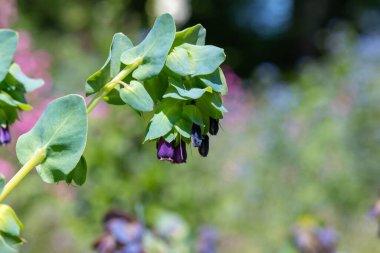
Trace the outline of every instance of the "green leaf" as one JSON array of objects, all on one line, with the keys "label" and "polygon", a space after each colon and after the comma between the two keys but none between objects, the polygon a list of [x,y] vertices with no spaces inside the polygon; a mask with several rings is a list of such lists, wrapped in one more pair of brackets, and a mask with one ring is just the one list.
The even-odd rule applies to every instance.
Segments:
[{"label": "green leaf", "polygon": [[4,204],[0,204],[0,231],[4,233],[6,233],[13,236],[19,236],[20,232],[23,228],[23,226],[21,222],[13,210],[10,206]]},{"label": "green leaf", "polygon": [[182,76],[191,76],[206,75],[210,74],[216,70],[223,61],[224,63],[225,57],[224,50],[220,48],[213,46],[208,45],[206,46],[193,45],[186,43],[174,48],[172,52],[167,56],[166,66],[173,72]]},{"label": "green leaf", "polygon": [[180,134],[184,137],[186,138],[190,138],[191,134],[192,126],[192,122],[184,118],[181,118],[181,119],[177,121],[174,127],[178,132]]},{"label": "green leaf", "polygon": [[171,14],[165,14],[158,17],[155,22],[152,29],[144,40],[137,46],[128,50],[121,55],[121,60],[124,64],[129,65],[140,59],[142,62],[132,75],[135,79],[142,80],[148,79],[157,75],[160,73],[165,63],[166,58],[174,40],[175,34],[175,24]]},{"label": "green leaf", "polygon": [[13,252],[17,252],[16,246],[22,244],[23,240],[20,236],[20,233],[23,228],[22,224],[13,210],[10,206],[4,204],[0,204],[0,252],[4,253]]},{"label": "green leaf", "polygon": [[31,92],[40,87],[43,86],[44,82],[42,79],[36,79],[30,78],[23,73],[21,69],[17,64],[14,63],[10,66],[9,71],[9,72],[13,77],[16,81],[24,86],[26,92]]},{"label": "green leaf", "polygon": [[113,105],[125,105],[126,103],[121,99],[120,94],[120,85],[118,85],[113,89],[103,98],[106,103]]},{"label": "green leaf", "polygon": [[87,174],[87,164],[85,159],[84,156],[81,156],[80,160],[72,171],[67,175],[66,179],[66,183],[71,184],[73,180],[76,184],[80,186],[84,184],[86,180]]},{"label": "green leaf", "polygon": [[144,86],[144,85],[137,81],[131,81],[129,85],[121,89],[120,90],[120,96],[122,100],[136,110],[139,111],[143,112],[152,111],[154,106],[154,103],[152,99],[146,90]]},{"label": "green leaf", "polygon": [[88,96],[97,92],[107,83],[113,79],[120,71],[121,66],[120,57],[122,53],[132,47],[134,46],[127,36],[122,33],[116,33],[113,37],[108,57],[105,63],[100,70],[96,72],[87,79],[86,90],[86,95]]},{"label": "green leaf", "polygon": [[22,103],[14,99],[7,93],[3,91],[0,91],[0,102],[2,102],[12,107],[16,107],[22,110],[26,111],[32,109],[32,108],[30,105]]},{"label": "green leaf", "polygon": [[163,100],[152,119],[148,127],[144,142],[149,140],[153,140],[165,135],[171,131],[175,124],[181,116],[182,110],[182,105],[177,102],[176,100],[172,99]]},{"label": "green leaf", "polygon": [[165,141],[169,142],[169,143],[175,140],[178,134],[177,132],[173,131],[174,132],[170,132],[164,136]]},{"label": "green leaf", "polygon": [[169,97],[183,100],[184,99],[189,99],[187,100],[193,99],[197,99],[201,97],[205,92],[212,92],[212,88],[209,87],[205,88],[192,88],[188,89],[183,82],[180,81],[173,78],[169,77],[169,82],[170,86],[174,87],[175,91],[171,89],[168,89],[168,92],[162,97]]},{"label": "green leaf", "polygon": [[196,100],[196,105],[202,113],[202,115],[210,117],[217,119],[219,119],[223,118],[223,113],[227,111],[225,107],[224,107],[221,99],[220,94],[215,93],[211,94],[212,93],[208,93],[203,96],[200,99]]},{"label": "green leaf", "polygon": [[227,93],[227,85],[225,77],[223,71],[219,67],[217,70],[210,74],[209,75],[199,76],[199,79],[206,85],[212,88],[214,91],[219,92],[223,95],[226,95]]},{"label": "green leaf", "polygon": [[18,36],[16,32],[11,30],[5,29],[0,29],[0,82],[5,78],[8,72],[9,67],[13,59],[14,54],[17,46]]},{"label": "green leaf", "polygon": [[147,91],[155,103],[156,103],[161,100],[166,91],[168,87],[168,78],[166,74],[162,72],[159,75],[144,81],[144,86]]},{"label": "green leaf", "polygon": [[39,119],[34,127],[27,133],[21,136],[18,140],[16,147],[17,156],[20,162],[24,164],[34,155],[37,150],[42,149],[46,149],[46,158],[37,166],[37,170],[44,182],[51,183],[66,179],[66,175],[70,173],[75,167],[79,161],[86,145],[87,133],[87,120],[86,105],[83,97],[76,95],[68,95],[57,99],[50,103],[43,114]]},{"label": "green leaf", "polygon": [[18,252],[17,246],[22,244],[23,243],[23,239],[21,237],[17,236],[13,236],[6,233],[0,232],[0,252],[3,253],[13,253]]},{"label": "green leaf", "polygon": [[202,25],[198,24],[196,26],[190,27],[178,32],[176,32],[175,37],[172,48],[176,47],[182,44],[187,43],[197,45],[205,45],[206,30]]},{"label": "green leaf", "polygon": [[195,124],[199,125],[200,126],[204,126],[204,123],[202,118],[202,114],[198,108],[194,105],[185,105],[183,108],[183,116],[188,119]]}]

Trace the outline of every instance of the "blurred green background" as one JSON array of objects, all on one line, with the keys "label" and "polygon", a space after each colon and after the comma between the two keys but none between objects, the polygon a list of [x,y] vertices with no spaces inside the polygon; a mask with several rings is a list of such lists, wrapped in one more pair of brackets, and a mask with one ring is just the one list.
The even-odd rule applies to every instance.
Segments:
[{"label": "blurred green background", "polygon": [[[224,67],[229,87],[225,102],[229,112],[221,122],[223,129],[218,136],[210,139],[210,152],[207,159],[202,159],[195,148],[190,151],[187,165],[176,166],[156,160],[154,143],[141,145],[147,120],[138,116],[127,107],[110,107],[104,104],[91,119],[89,139],[85,155],[89,166],[88,180],[83,187],[74,187],[61,183],[57,185],[44,185],[36,174],[28,177],[7,199],[14,207],[25,226],[23,236],[28,240],[21,252],[91,252],[91,244],[102,232],[102,216],[113,207],[136,215],[136,208],[142,206],[147,224],[153,223],[158,213],[165,211],[178,213],[187,221],[194,236],[201,225],[209,225],[220,231],[219,252],[262,253],[290,253],[292,229],[302,215],[309,215],[335,228],[339,235],[339,252],[376,252],[380,242],[376,237],[377,222],[367,217],[367,211],[376,198],[380,182],[380,7],[379,1],[329,0],[122,0],[75,0],[28,1],[0,0],[1,25],[27,33],[28,48],[37,54],[19,56],[20,62],[35,57],[37,69],[42,68],[42,73],[29,71],[32,75],[45,77],[48,81],[47,88],[32,98],[36,105],[36,110],[48,100],[66,93],[83,93],[86,78],[104,63],[113,34],[122,31],[136,42],[142,40],[157,15],[169,11],[174,15],[179,29],[201,22],[207,29],[207,43],[226,48],[227,59]],[[19,166],[14,155],[14,145],[2,149],[2,159],[12,164],[13,172]],[[21,134],[28,122],[26,114],[22,119],[25,127],[16,128],[14,135]]]}]

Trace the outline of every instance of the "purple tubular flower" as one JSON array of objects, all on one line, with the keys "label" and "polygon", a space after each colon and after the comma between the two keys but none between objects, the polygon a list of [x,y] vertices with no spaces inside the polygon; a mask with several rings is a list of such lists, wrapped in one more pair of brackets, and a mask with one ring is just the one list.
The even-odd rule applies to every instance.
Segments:
[{"label": "purple tubular flower", "polygon": [[172,161],[173,159],[175,149],[174,148],[174,143],[172,142],[169,143],[162,138],[160,138],[157,143],[157,158],[160,160],[167,160]]},{"label": "purple tubular flower", "polygon": [[202,138],[202,142],[200,147],[198,149],[200,155],[204,157],[206,157],[208,155],[209,149],[209,137],[208,135],[204,135]]},{"label": "purple tubular flower", "polygon": [[8,125],[4,126],[6,127],[0,127],[0,145],[9,144],[11,140],[11,138]]},{"label": "purple tubular flower", "polygon": [[202,132],[200,126],[193,124],[192,126],[192,130],[191,141],[193,146],[196,147],[200,147],[202,143]]},{"label": "purple tubular flower", "polygon": [[185,163],[187,159],[186,144],[185,142],[181,140],[179,144],[175,147],[174,152],[173,158],[172,162],[177,164],[181,163]]},{"label": "purple tubular flower", "polygon": [[211,135],[216,135],[218,133],[219,129],[219,119],[215,119],[210,117],[210,121],[209,132]]}]

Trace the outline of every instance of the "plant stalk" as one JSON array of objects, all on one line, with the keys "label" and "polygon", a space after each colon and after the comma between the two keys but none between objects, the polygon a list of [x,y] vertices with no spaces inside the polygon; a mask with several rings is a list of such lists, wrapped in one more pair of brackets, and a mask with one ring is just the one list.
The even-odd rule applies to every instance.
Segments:
[{"label": "plant stalk", "polygon": [[118,84],[137,68],[142,62],[142,58],[138,58],[135,62],[130,65],[128,65],[116,76],[101,89],[93,98],[89,103],[87,106],[87,114],[89,114],[104,98],[104,97],[108,95],[108,93],[112,91],[116,86]]},{"label": "plant stalk", "polygon": [[29,161],[25,163],[22,167],[12,178],[5,186],[0,196],[0,202],[12,191],[25,176],[46,158],[46,149],[42,148],[39,148],[34,154]]}]

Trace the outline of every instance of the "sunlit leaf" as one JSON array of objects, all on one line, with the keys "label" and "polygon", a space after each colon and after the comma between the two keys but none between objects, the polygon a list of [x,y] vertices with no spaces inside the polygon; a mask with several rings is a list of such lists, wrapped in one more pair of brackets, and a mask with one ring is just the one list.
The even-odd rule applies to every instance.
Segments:
[{"label": "sunlit leaf", "polygon": [[213,46],[209,45],[205,46],[194,45],[186,43],[174,48],[172,52],[167,57],[166,65],[170,70],[179,75],[184,76],[191,76],[206,75],[210,74],[216,70],[225,59],[224,50],[220,48]]},{"label": "sunlit leaf", "polygon": [[155,22],[152,29],[144,40],[138,45],[124,52],[121,56],[121,61],[127,65],[132,64],[139,59],[143,61],[142,62],[132,75],[135,79],[142,80],[151,78],[159,74],[163,67],[168,53],[174,40],[175,34],[175,26],[173,18],[170,14],[165,14],[158,17]]},{"label": "sunlit leaf", "polygon": [[154,104],[152,99],[146,90],[143,84],[137,81],[131,81],[130,84],[120,90],[120,96],[122,100],[136,110],[139,111],[143,112],[152,111],[153,109]]},{"label": "sunlit leaf", "polygon": [[185,43],[187,43],[197,45],[205,45],[206,30],[202,25],[198,24],[196,26],[190,27],[178,32],[176,32],[175,37],[173,44],[173,48]]}]

